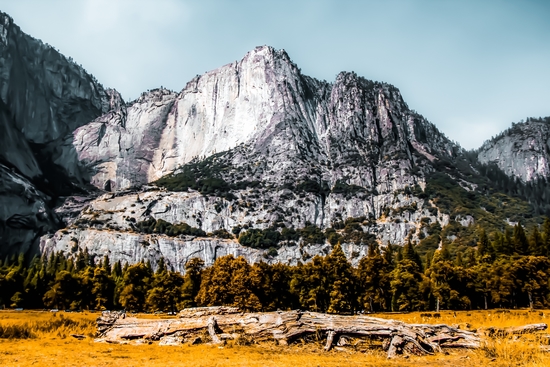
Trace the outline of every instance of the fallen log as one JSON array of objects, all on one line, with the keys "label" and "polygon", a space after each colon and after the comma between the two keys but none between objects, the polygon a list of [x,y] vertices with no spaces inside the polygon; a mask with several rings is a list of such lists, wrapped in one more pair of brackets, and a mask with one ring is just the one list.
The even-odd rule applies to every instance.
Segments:
[{"label": "fallen log", "polygon": [[[137,339],[141,341],[160,341],[160,345],[171,345],[185,343],[195,344],[199,342],[207,342],[215,344],[223,344],[229,339],[245,338],[257,342],[274,341],[282,345],[287,345],[299,339],[305,340],[326,338],[325,350],[331,350],[336,343],[338,346],[349,345],[351,339],[378,341],[381,348],[387,351],[388,359],[400,354],[428,355],[440,352],[442,347],[449,348],[480,348],[481,340],[478,334],[446,325],[413,324],[361,315],[350,316],[326,314],[313,312],[291,311],[244,313],[235,308],[227,307],[203,307],[183,310],[176,319],[140,319],[127,316],[123,313],[105,313],[97,319],[99,336],[96,340],[114,343]],[[521,330],[541,330],[542,325],[532,328],[527,327]]]},{"label": "fallen log", "polygon": [[498,336],[502,337],[510,335],[518,335],[532,333],[538,331],[542,331],[547,329],[547,324],[543,323],[539,323],[537,324],[532,324],[521,326],[516,327],[500,328],[491,327],[480,329],[479,333],[489,336]]}]

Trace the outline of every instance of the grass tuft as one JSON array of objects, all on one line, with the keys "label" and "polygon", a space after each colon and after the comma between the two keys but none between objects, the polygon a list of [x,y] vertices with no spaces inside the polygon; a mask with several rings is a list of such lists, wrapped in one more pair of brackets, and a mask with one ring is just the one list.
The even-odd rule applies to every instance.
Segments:
[{"label": "grass tuft", "polygon": [[52,337],[65,338],[72,334],[86,335],[91,337],[95,335],[96,331],[96,324],[94,319],[82,317],[75,318],[69,317],[65,317],[62,313],[58,316],[55,314],[51,315],[43,313],[41,317],[37,317],[32,321],[28,321],[17,317],[13,318],[0,318],[0,339],[26,339]]}]

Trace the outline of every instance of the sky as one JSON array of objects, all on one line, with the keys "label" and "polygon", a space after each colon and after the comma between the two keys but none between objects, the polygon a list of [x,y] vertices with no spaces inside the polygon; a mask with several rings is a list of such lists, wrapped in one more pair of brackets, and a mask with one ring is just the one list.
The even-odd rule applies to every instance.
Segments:
[{"label": "sky", "polygon": [[144,91],[162,86],[179,91],[195,76],[242,58],[247,52],[260,45],[268,45],[285,50],[306,75],[331,82],[340,71],[353,71],[368,79],[390,83],[399,88],[407,104],[434,124],[451,139],[468,149],[476,148],[492,136],[527,117],[550,116],[550,0],[384,0],[195,0],[0,0],[0,9],[10,15],[23,31],[51,45],[80,64],[105,86],[117,89],[127,101],[137,98]]}]

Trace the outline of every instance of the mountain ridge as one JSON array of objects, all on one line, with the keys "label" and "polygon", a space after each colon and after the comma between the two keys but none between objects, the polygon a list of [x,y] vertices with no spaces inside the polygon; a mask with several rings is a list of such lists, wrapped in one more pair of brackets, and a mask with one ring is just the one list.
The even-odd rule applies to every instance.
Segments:
[{"label": "mountain ridge", "polygon": [[[114,261],[132,262],[148,259],[154,264],[162,257],[174,268],[183,269],[185,259],[199,255],[208,265],[223,254],[244,255],[249,261],[289,262],[306,261],[316,254],[325,253],[339,240],[346,255],[356,264],[372,244],[402,244],[414,240],[424,251],[432,251],[446,243],[475,247],[474,227],[480,223],[499,228],[512,220],[537,220],[520,200],[503,196],[494,201],[492,184],[479,172],[480,162],[440,132],[436,126],[408,107],[397,88],[389,84],[371,81],[350,72],[340,72],[331,84],[302,74],[285,51],[266,46],[257,47],[239,60],[193,78],[179,93],[160,88],[146,92],[134,101],[125,102],[116,90],[105,89],[79,66],[23,33],[4,16],[3,41],[0,51],[0,114],[6,138],[0,152],[4,164],[0,167],[1,201],[0,232],[2,254],[32,251],[43,254],[61,251],[70,255],[79,247],[98,257],[108,252]],[[20,89],[33,83],[34,79],[18,81],[9,59],[28,60],[19,66],[44,83],[20,100]],[[43,53],[11,47],[16,42],[32,45]],[[26,142],[26,149],[10,149],[12,140]],[[22,134],[21,116],[28,116],[24,131],[32,136]],[[517,216],[503,206],[522,208]],[[56,72],[46,75],[40,64]],[[46,127],[40,136],[37,126]],[[480,202],[489,210],[479,210]]]}]

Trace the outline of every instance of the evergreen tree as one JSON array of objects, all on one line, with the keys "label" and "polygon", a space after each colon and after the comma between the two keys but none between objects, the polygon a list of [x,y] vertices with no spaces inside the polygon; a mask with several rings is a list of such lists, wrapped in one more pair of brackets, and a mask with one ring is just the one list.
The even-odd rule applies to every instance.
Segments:
[{"label": "evergreen tree", "polygon": [[420,256],[418,254],[414,248],[414,246],[409,239],[403,248],[401,254],[402,252],[402,259],[404,259],[409,260],[414,262],[418,265],[419,269],[422,269],[422,264]]},{"label": "evergreen tree", "polygon": [[126,267],[124,272],[123,270],[122,287],[119,298],[119,302],[124,309],[135,311],[142,311],[145,309],[146,301],[145,303],[147,293],[152,275],[152,268],[141,262],[130,266]]},{"label": "evergreen tree", "polygon": [[73,309],[94,309],[96,305],[93,293],[94,281],[93,282],[94,274],[94,268],[91,266],[85,266],[79,274],[74,276],[78,279],[80,288],[79,291],[79,296],[72,306]]},{"label": "evergreen tree", "polygon": [[550,257],[550,219],[547,217],[544,222],[543,227],[543,236],[542,234],[543,239],[544,255]]},{"label": "evergreen tree", "polygon": [[330,301],[330,295],[328,273],[326,270],[326,265],[323,257],[318,255],[313,257],[309,263],[303,264],[299,263],[294,272],[291,282],[291,291],[298,300],[301,308],[318,312],[327,312]]},{"label": "evergreen tree", "polygon": [[548,286],[550,278],[550,260],[546,257],[525,256],[518,259],[513,262],[510,267],[511,277],[514,281],[515,288],[514,291],[514,304],[520,307],[541,308],[548,305],[548,300],[549,290]]},{"label": "evergreen tree", "polygon": [[330,300],[327,312],[334,313],[353,312],[355,308],[356,289],[355,288],[356,282],[353,270],[342,249],[340,244],[336,244],[333,248],[332,252],[326,257],[326,269],[328,272],[330,292],[329,294]]},{"label": "evergreen tree", "polygon": [[490,266],[490,273],[484,275],[488,281],[491,292],[491,302],[498,306],[500,308],[511,308],[515,306],[515,301],[514,297],[515,286],[513,276],[511,263],[508,258],[499,258]]},{"label": "evergreen tree", "polygon": [[359,303],[361,308],[369,310],[371,312],[389,310],[391,300],[390,285],[390,277],[391,269],[385,257],[383,257],[377,245],[373,244],[369,248],[367,256],[362,258],[359,263],[357,271],[358,275],[358,279],[360,286],[360,292]]},{"label": "evergreen tree", "polygon": [[436,299],[437,306],[444,309],[465,309],[471,307],[471,301],[467,295],[467,291],[463,279],[465,275],[462,267],[455,266],[450,260],[446,260],[436,254],[428,273],[430,280],[431,289],[433,294]]},{"label": "evergreen tree", "polygon": [[222,305],[235,306],[245,310],[257,310],[261,308],[259,300],[252,290],[254,288],[250,274],[250,266],[243,257],[235,258],[232,254],[218,258],[215,262],[212,267],[204,271],[202,275],[201,285],[196,300],[199,305],[208,306]]},{"label": "evergreen tree", "polygon": [[199,258],[192,258],[186,263],[185,268],[185,272],[184,283],[182,287],[182,302],[181,307],[184,308],[191,307],[195,307],[196,305],[195,299],[198,295],[201,284],[201,276],[204,265],[204,261]]},{"label": "evergreen tree", "polygon": [[514,246],[514,250],[516,254],[523,255],[527,255],[529,252],[529,244],[523,226],[519,223],[514,226],[513,238],[512,238]]},{"label": "evergreen tree", "polygon": [[168,311],[175,313],[178,309],[178,305],[183,301],[182,286],[184,283],[184,277],[180,273],[167,271],[165,266],[159,266],[153,277],[152,286],[147,293],[147,304],[149,309],[153,311]]},{"label": "evergreen tree", "polygon": [[417,263],[408,259],[401,260],[391,274],[391,280],[390,284],[393,295],[392,302],[392,311],[413,311],[425,309],[426,303],[423,297],[423,276]]},{"label": "evergreen tree", "polygon": [[64,309],[75,308],[75,304],[74,302],[78,300],[79,293],[79,283],[77,278],[67,270],[61,270],[56,274],[55,279],[49,290],[45,294],[43,298],[44,304],[48,307],[53,308]]},{"label": "evergreen tree", "polygon": [[[489,242],[489,240],[484,229],[480,228],[478,236],[477,249],[478,258],[482,261],[486,261],[484,260],[487,256],[488,257],[490,258],[491,252],[492,252],[490,248],[491,246]],[[487,260],[490,261],[490,259]]]},{"label": "evergreen tree", "polygon": [[533,231],[532,231],[529,243],[529,253],[535,256],[546,256],[546,250],[545,245],[543,241],[543,239],[537,227],[538,226],[534,226]]},{"label": "evergreen tree", "polygon": [[110,271],[110,266],[104,262],[102,267],[96,267],[93,272],[92,285],[92,291],[91,291],[94,301],[93,305],[92,307],[97,310],[105,310],[112,307],[114,304],[114,291],[115,285],[113,280],[109,275],[108,268]]},{"label": "evergreen tree", "polygon": [[298,307],[294,298],[290,291],[290,284],[292,277],[291,268],[287,265],[278,263],[270,265],[262,261],[253,265],[251,271],[252,284],[254,285],[253,293],[257,295],[260,302],[262,311],[273,311],[279,309],[290,309],[294,306]]},{"label": "evergreen tree", "polygon": [[471,276],[473,280],[474,291],[481,296],[482,300],[480,305],[484,310],[488,309],[490,300],[491,288],[491,279],[490,275],[492,271],[492,266],[486,262],[482,262],[471,268],[472,272]]},{"label": "evergreen tree", "polygon": [[230,287],[232,292],[233,300],[232,305],[238,307],[243,310],[252,311],[257,311],[261,309],[261,304],[258,297],[253,291],[257,287],[252,276],[252,268],[243,257],[239,257],[234,260]]},{"label": "evergreen tree", "polygon": [[112,268],[110,262],[109,256],[107,255],[105,255],[102,264],[101,268],[105,269],[107,276],[110,276],[111,274]]}]

